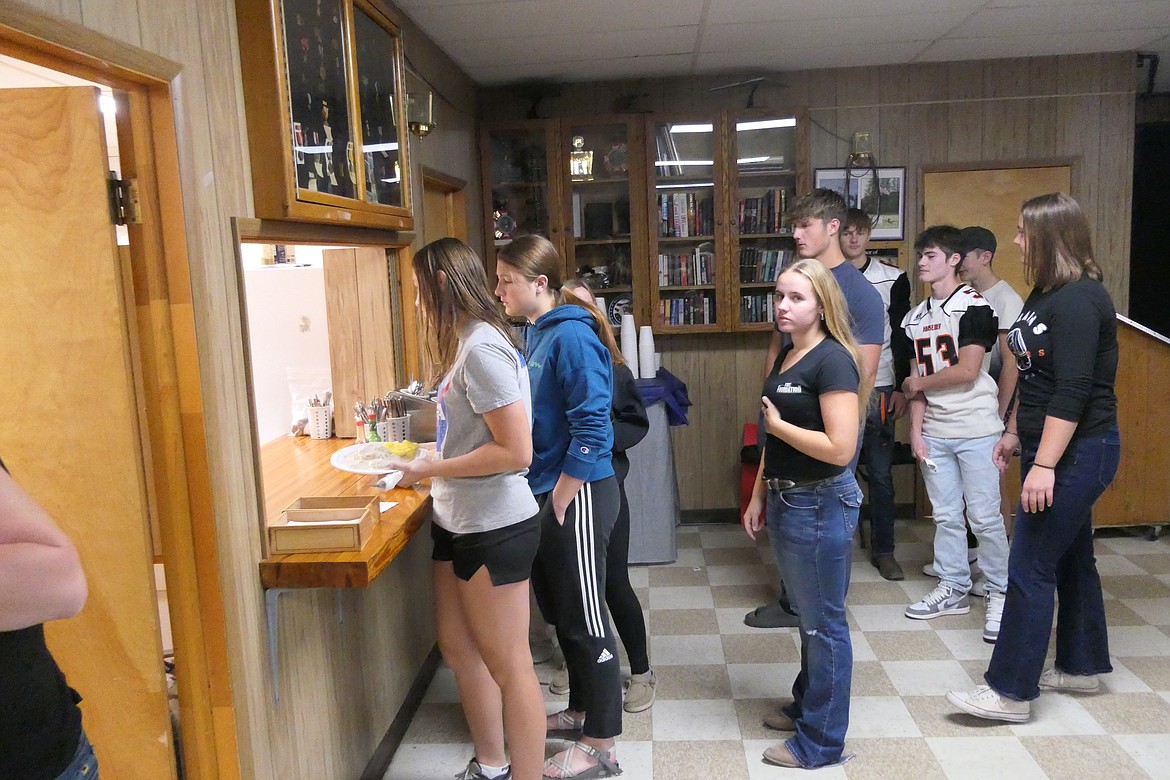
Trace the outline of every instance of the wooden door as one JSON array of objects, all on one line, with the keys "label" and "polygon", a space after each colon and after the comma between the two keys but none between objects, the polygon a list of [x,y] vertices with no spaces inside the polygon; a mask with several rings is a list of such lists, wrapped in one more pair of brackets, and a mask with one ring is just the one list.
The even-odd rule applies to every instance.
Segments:
[{"label": "wooden door", "polygon": [[0,90],[0,200],[0,231],[5,243],[5,300],[0,309],[0,350],[6,369],[0,388],[0,402],[8,412],[0,433],[0,452],[19,483],[42,503],[77,545],[89,584],[89,599],[80,616],[46,626],[50,647],[72,686],[83,695],[84,725],[96,748],[104,776],[172,778],[175,774],[149,534],[149,508],[134,361],[128,327],[129,275],[117,251],[106,196],[107,155],[96,88]]},{"label": "wooden door", "polygon": [[[1022,253],[1014,244],[1021,205],[1025,200],[1038,195],[1058,191],[1068,193],[1071,186],[1071,168],[1067,165],[1055,166],[925,172],[924,177],[924,225],[951,224],[961,228],[978,224],[989,229],[996,236],[997,246],[993,267],[999,277],[1009,282],[1020,296],[1026,299],[1031,289],[1024,280]],[[1021,480],[1018,460],[1013,460],[1004,484],[1004,493],[1013,512],[1020,494]]]},{"label": "wooden door", "polygon": [[993,267],[998,275],[1009,282],[1025,300],[1031,288],[1024,281],[1022,256],[1014,241],[1021,204],[1031,197],[1057,191],[1068,193],[1071,186],[1071,170],[1068,165],[1059,166],[925,172],[924,177],[924,225],[950,224],[960,227],[979,225],[986,227],[995,235],[998,245]]}]

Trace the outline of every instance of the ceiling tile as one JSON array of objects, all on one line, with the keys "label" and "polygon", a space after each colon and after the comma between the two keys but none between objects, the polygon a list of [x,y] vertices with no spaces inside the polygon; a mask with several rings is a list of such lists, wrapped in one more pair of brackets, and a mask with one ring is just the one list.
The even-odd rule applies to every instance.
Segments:
[{"label": "ceiling tile", "polygon": [[1170,0],[1162,0],[1158,2],[1115,3],[1107,14],[1093,13],[1090,6],[1075,6],[1063,8],[1060,13],[1053,13],[1052,8],[1037,6],[983,9],[952,30],[948,37],[965,38],[1012,36],[1023,30],[1042,30],[1045,36],[1059,35],[1067,33],[1092,33],[1107,30],[1120,30],[1170,26]]},{"label": "ceiling tile", "polygon": [[844,25],[837,19],[825,19],[747,24],[712,24],[704,29],[700,51],[733,51],[745,49],[765,50],[776,47],[811,44],[829,49],[856,46],[885,46],[888,42],[912,40],[933,40],[945,34],[963,20],[963,13],[938,13],[907,17],[878,17],[867,19],[864,25]]},{"label": "ceiling tile", "polygon": [[746,50],[727,52],[702,52],[698,55],[695,73],[709,73],[739,71],[750,73],[760,71],[791,71],[811,69],[867,66],[883,64],[912,62],[918,54],[929,46],[930,41],[905,41],[885,44],[879,48],[870,46],[825,47],[816,45],[775,47],[768,50]]},{"label": "ceiling tile", "polygon": [[691,26],[663,28],[650,30],[627,30],[604,33],[586,33],[556,32],[542,36],[530,35],[506,38],[485,38],[461,42],[451,53],[460,63],[472,68],[503,64],[519,65],[596,59],[600,60],[645,55],[688,54],[693,53],[698,27]]},{"label": "ceiling tile", "polygon": [[532,34],[541,35],[559,31],[567,34],[586,34],[598,32],[646,29],[700,24],[703,0],[674,0],[670,4],[657,2],[628,3],[623,0],[603,0],[575,4],[567,8],[564,0],[518,0],[513,2],[473,5],[433,5],[429,2],[421,5],[410,14],[413,21],[427,31],[437,30],[431,36],[441,43],[497,37],[519,37]]},{"label": "ceiling tile", "polygon": [[1007,58],[1025,56],[1040,56],[1144,49],[1144,42],[1151,40],[1160,31],[1124,30],[1049,36],[1026,35],[937,41],[920,55],[918,61],[940,61]]},{"label": "ceiling tile", "polygon": [[574,62],[547,63],[538,65],[514,66],[486,66],[478,69],[472,74],[480,84],[495,85],[534,80],[545,80],[561,82],[576,81],[599,81],[631,78],[676,76],[689,74],[692,54],[683,54],[614,58],[595,58]]},{"label": "ceiling tile", "polygon": [[711,0],[707,19],[721,23],[751,23],[773,21],[791,21],[815,19],[830,19],[843,26],[842,21],[865,17],[917,15],[928,13],[947,12],[971,13],[982,7],[987,0],[868,0],[823,0],[813,3],[802,0]]}]

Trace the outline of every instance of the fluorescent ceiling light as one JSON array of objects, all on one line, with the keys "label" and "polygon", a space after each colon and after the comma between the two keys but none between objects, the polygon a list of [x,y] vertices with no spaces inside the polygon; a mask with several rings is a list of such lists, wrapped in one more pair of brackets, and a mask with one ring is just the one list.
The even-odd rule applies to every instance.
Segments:
[{"label": "fluorescent ceiling light", "polygon": [[769,156],[762,156],[758,157],[737,158],[737,164],[744,165],[765,162],[772,158]]},{"label": "fluorescent ceiling light", "polygon": [[397,142],[382,142],[384,143],[364,144],[363,147],[363,151],[367,153],[393,151],[397,150],[399,146]]},{"label": "fluorescent ceiling light", "polygon": [[659,160],[654,163],[659,167],[684,166],[713,166],[713,160],[686,160],[668,161]]},{"label": "fluorescent ceiling light", "polygon": [[704,183],[694,183],[672,184],[660,184],[656,185],[656,189],[683,188],[695,188],[712,187],[714,182],[706,182]]},{"label": "fluorescent ceiling light", "polygon": [[706,124],[683,124],[671,125],[668,132],[675,133],[708,133],[713,132],[713,124],[708,123]]},{"label": "fluorescent ceiling light", "polygon": [[781,118],[783,119],[737,122],[735,130],[739,131],[756,130],[789,127],[795,127],[796,123],[796,118]]},{"label": "fluorescent ceiling light", "polygon": [[393,178],[385,179],[381,179],[382,182],[387,183],[397,183],[401,181],[400,177],[395,177]]},{"label": "fluorescent ceiling light", "polygon": [[295,146],[294,149],[298,152],[310,154],[319,154],[330,153],[334,150],[331,146],[321,145],[319,146]]}]

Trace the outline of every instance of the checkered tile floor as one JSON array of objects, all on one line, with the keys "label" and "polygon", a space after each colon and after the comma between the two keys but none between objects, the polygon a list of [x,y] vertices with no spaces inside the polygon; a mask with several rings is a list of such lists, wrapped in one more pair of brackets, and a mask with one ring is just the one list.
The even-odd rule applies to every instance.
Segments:
[{"label": "checkered tile floor", "polygon": [[[932,524],[899,520],[897,555],[908,575],[900,584],[882,581],[863,551],[855,555],[849,606],[855,662],[847,751],[856,756],[844,765],[818,770],[817,778],[940,778],[981,780],[1047,778],[1170,778],[1170,536],[1152,543],[1125,529],[1098,532],[1096,548],[1106,599],[1114,673],[1104,677],[1101,692],[1091,695],[1044,693],[1034,705],[1029,724],[999,724],[956,713],[942,696],[949,689],[968,689],[981,681],[992,648],[981,640],[983,610],[977,601],[969,614],[919,622],[904,618],[903,609],[934,586],[920,570],[931,557]],[[738,526],[692,526],[678,528],[679,558],[674,565],[635,568],[631,574],[648,617],[652,663],[659,680],[657,702],[648,712],[625,716],[625,731],[618,741],[618,759],[630,780],[759,780],[798,773],[762,763],[761,752],[779,739],[759,723],[786,695],[799,664],[795,629],[758,630],[743,625],[743,614],[773,597],[776,574],[767,545],[750,542]],[[449,668],[440,669],[386,776],[386,780],[431,780],[453,776],[472,754]],[[547,695],[549,712],[562,708],[566,698]],[[553,669],[539,665],[540,678],[546,683]],[[550,754],[562,744],[549,742]]]}]

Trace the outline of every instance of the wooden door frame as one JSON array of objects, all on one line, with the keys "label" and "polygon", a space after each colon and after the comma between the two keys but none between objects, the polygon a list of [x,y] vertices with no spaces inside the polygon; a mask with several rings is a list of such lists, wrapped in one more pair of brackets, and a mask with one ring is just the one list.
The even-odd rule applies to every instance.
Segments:
[{"label": "wooden door frame", "polygon": [[[1067,194],[1077,197],[1077,178],[1082,160],[1081,156],[1064,156],[1060,157],[1024,159],[1008,159],[983,161],[935,163],[920,164],[918,171],[918,189],[919,197],[918,210],[919,222],[924,224],[925,195],[925,179],[927,174],[972,171],[980,171],[1059,167],[1068,167],[1070,171],[1070,188],[1074,191]],[[905,239],[911,244],[910,236]]]},{"label": "wooden door frame", "polygon": [[123,177],[138,179],[142,224],[130,225],[130,265],[121,271],[127,283],[127,321],[140,411],[143,461],[151,507],[159,519],[180,696],[180,732],[187,778],[240,777],[239,758],[229,669],[223,604],[194,319],[171,82],[181,73],[178,64],[70,22],[18,5],[0,4],[0,53],[111,87],[118,92],[118,133]]}]

